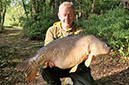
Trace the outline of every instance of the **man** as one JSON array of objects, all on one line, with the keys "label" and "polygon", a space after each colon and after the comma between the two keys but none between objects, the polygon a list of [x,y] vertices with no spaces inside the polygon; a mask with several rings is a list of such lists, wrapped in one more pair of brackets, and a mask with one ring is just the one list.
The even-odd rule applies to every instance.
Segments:
[{"label": "man", "polygon": [[[43,78],[49,85],[61,85],[60,77],[61,78],[66,77],[70,77],[72,80],[74,85],[94,85],[94,81],[92,77],[90,72],[90,68],[85,66],[84,63],[84,62],[79,65],[76,72],[72,73],[69,73],[69,72],[71,68],[67,69],[61,69],[55,66],[55,64],[51,61],[49,61],[44,64],[49,66],[46,68],[42,68],[41,66],[40,70]],[[46,32],[45,45],[46,45],[52,41],[56,39],[57,39],[73,34],[77,34],[82,33],[82,30],[78,29],[77,23],[73,22],[74,18],[74,12],[73,3],[71,2],[63,2],[59,7],[58,18],[59,16],[60,22],[58,22],[54,23],[54,25],[48,29],[47,34]]]}]

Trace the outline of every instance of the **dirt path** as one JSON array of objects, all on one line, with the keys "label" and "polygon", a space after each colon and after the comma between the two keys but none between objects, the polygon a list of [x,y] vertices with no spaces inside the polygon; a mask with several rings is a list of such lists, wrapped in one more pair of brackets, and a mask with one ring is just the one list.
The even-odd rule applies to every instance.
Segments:
[{"label": "dirt path", "polygon": [[[21,30],[8,30],[4,33],[1,33],[0,36],[0,45],[9,48],[5,48],[5,50],[16,54],[12,55],[16,57],[12,59],[7,62],[12,62],[9,64],[13,65],[12,68],[14,69],[9,68],[8,66],[4,67],[1,68],[1,72],[3,72],[1,75],[3,77],[0,77],[2,80],[0,83],[2,85],[13,85],[11,84],[20,85],[47,85],[43,80],[41,77],[41,75],[37,75],[36,80],[30,83],[29,83],[25,81],[21,78],[23,77],[21,73],[16,72],[16,70],[14,68],[16,65],[18,63],[30,57],[31,57],[36,54],[37,50],[43,46],[43,41],[30,40],[27,38],[21,36],[20,31]],[[99,58],[96,59],[92,61],[91,70],[92,68],[91,73],[94,79],[95,79],[96,85],[129,85],[129,60],[122,60],[122,58],[118,53],[117,55],[111,56],[106,56]],[[8,72],[12,72],[11,73],[5,76],[5,72],[7,74]]]}]

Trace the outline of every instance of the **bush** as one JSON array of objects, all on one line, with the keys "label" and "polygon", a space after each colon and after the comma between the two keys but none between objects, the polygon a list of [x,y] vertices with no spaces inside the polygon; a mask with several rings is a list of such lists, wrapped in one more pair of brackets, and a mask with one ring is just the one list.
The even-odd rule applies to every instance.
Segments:
[{"label": "bush", "polygon": [[55,22],[53,15],[54,17],[54,15],[50,13],[44,14],[42,13],[38,15],[37,20],[35,20],[35,17],[30,17],[28,20],[27,18],[24,24],[23,31],[24,35],[30,38],[31,39],[33,39],[44,40],[47,29]]},{"label": "bush", "polygon": [[129,50],[126,49],[129,49],[129,21],[128,10],[126,10],[122,8],[117,7],[116,9],[108,11],[107,13],[100,15],[93,14],[88,17],[88,20],[84,20],[80,22],[78,22],[82,27],[84,30],[86,34],[93,34],[101,39],[103,39],[105,41],[116,50],[117,50],[124,56],[129,54]]}]

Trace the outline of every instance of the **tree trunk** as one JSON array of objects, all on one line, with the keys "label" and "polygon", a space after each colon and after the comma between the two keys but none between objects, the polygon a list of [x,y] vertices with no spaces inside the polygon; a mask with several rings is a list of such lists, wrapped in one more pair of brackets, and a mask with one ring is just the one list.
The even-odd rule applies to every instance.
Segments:
[{"label": "tree trunk", "polygon": [[30,0],[31,5],[32,13],[36,13],[35,2],[35,0]]},{"label": "tree trunk", "polygon": [[1,0],[0,2],[0,30],[4,30],[2,23],[3,24],[2,20],[3,22],[3,4]]},{"label": "tree trunk", "polygon": [[95,0],[93,0],[91,12],[92,14],[94,12]]},{"label": "tree trunk", "polygon": [[28,18],[28,13],[26,9],[26,7],[24,1],[25,0],[22,0],[23,7],[27,18]]},{"label": "tree trunk", "polygon": [[50,7],[54,5],[54,1],[56,0],[50,0],[49,7],[50,5]]},{"label": "tree trunk", "polygon": [[5,19],[6,9],[6,5],[7,7],[6,3],[4,7],[5,9],[4,8],[3,13],[2,24],[2,28],[0,29],[4,30],[4,27],[3,27]]},{"label": "tree trunk", "polygon": [[31,8],[31,12],[33,17],[34,15],[34,21],[38,20],[38,14],[43,11],[43,6],[45,2],[45,0],[30,0]]},{"label": "tree trunk", "polygon": [[2,30],[2,20],[1,22],[2,18],[2,1],[0,0],[0,30]]}]

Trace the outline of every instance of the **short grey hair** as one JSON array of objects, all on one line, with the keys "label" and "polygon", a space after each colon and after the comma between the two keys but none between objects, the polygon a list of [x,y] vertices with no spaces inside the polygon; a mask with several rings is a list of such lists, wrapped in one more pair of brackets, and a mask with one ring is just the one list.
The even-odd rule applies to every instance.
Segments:
[{"label": "short grey hair", "polygon": [[66,1],[62,3],[59,7],[59,11],[60,13],[60,9],[61,11],[63,6],[70,7],[74,9],[74,7],[73,2]]}]

